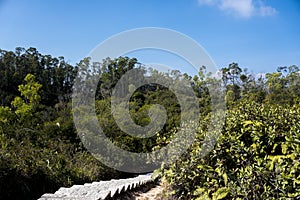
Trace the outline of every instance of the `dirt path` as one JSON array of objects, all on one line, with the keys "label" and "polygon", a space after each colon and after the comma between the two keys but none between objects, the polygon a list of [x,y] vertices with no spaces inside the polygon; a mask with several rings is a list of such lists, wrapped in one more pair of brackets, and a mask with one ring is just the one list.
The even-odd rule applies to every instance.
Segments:
[{"label": "dirt path", "polygon": [[161,185],[157,185],[153,188],[152,188],[146,192],[141,192],[143,191],[137,192],[135,195],[134,193],[135,200],[159,200],[163,199],[163,194],[162,196],[163,190],[163,186]]},{"label": "dirt path", "polygon": [[165,187],[160,183],[149,183],[145,185],[128,192],[122,193],[109,200],[113,200],[156,200],[171,200],[171,198],[165,198],[163,194],[164,193],[164,189]]}]

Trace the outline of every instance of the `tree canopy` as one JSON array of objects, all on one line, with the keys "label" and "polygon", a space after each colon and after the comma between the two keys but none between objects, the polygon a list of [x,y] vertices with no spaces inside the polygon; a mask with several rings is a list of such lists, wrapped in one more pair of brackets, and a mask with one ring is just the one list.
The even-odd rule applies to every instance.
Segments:
[{"label": "tree canopy", "polygon": [[[129,99],[129,113],[135,124],[144,127],[151,123],[151,106],[158,104],[165,108],[167,119],[162,129],[149,138],[137,138],[121,130],[114,117],[111,106],[112,93],[121,77],[131,70],[139,70],[138,76],[166,77],[176,88],[183,79],[191,85],[200,108],[199,119],[200,124],[197,130],[197,138],[185,154],[173,163],[163,163],[159,173],[167,183],[174,198],[186,199],[254,199],[258,198],[277,199],[295,198],[300,196],[299,186],[300,172],[299,158],[300,154],[299,131],[300,75],[298,66],[280,66],[277,70],[258,77],[234,62],[219,70],[220,79],[215,75],[206,73],[206,66],[201,66],[198,75],[183,74],[178,70],[162,73],[153,69],[145,70],[143,65],[135,58],[122,57],[105,59],[100,63],[93,63],[86,57],[74,66],[66,62],[64,58],[41,54],[34,48],[16,48],[15,51],[0,50],[0,146],[0,199],[36,199],[43,193],[55,191],[58,187],[87,182],[135,175],[117,171],[104,165],[92,156],[86,149],[78,136],[73,120],[71,101],[73,87],[76,77],[90,79],[99,76],[95,97],[95,108],[98,120],[106,135],[116,146],[131,152],[149,152],[168,145],[180,127],[181,118],[192,114],[184,112],[176,95],[168,88],[162,85],[150,83],[137,88],[132,83],[122,89],[125,94],[132,94]],[[225,125],[213,151],[203,158],[198,156],[203,139],[206,135],[212,109],[210,91],[216,85],[222,85],[227,108]],[[78,76],[79,68],[82,75]],[[137,77],[128,77],[132,80]],[[120,159],[120,165],[124,164]]]}]

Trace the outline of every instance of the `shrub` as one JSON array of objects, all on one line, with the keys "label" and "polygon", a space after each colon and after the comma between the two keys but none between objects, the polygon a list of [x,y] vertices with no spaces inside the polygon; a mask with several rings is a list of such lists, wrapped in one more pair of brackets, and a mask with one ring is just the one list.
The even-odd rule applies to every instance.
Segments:
[{"label": "shrub", "polygon": [[203,158],[198,155],[201,149],[201,141],[206,134],[205,121],[199,129],[198,134],[198,139],[188,152],[181,159],[174,163],[164,165],[161,170],[164,178],[170,185],[172,189],[172,194],[180,199],[291,199],[300,197],[300,126],[299,122],[300,118],[300,108],[298,104],[291,107],[286,107],[275,105],[261,105],[254,102],[250,103],[245,100],[226,112],[226,123],[213,151]]}]

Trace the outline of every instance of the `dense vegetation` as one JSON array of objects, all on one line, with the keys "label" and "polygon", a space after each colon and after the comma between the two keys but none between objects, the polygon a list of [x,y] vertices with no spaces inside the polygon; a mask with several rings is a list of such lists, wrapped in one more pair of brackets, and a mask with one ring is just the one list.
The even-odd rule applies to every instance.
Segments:
[{"label": "dense vegetation", "polygon": [[201,150],[201,141],[206,134],[208,134],[205,126],[199,127],[198,139],[188,153],[175,163],[169,165],[165,165],[161,170],[165,179],[171,186],[173,195],[182,199],[280,199],[292,199],[300,196],[300,167],[299,163],[300,159],[300,129],[299,125],[300,115],[300,105],[286,106],[260,104],[243,100],[227,112],[226,125],[213,151],[204,158],[198,155]]},{"label": "dense vegetation", "polygon": [[221,134],[213,150],[203,158],[200,154],[203,147],[202,142],[204,138],[210,135],[208,131],[209,115],[202,117],[203,122],[198,129],[197,138],[193,146],[180,159],[173,163],[165,163],[160,170],[161,175],[170,187],[169,195],[182,199],[296,199],[300,199],[300,127],[299,123],[300,117],[299,93],[300,79],[299,69],[295,66],[278,68],[277,72],[267,74],[265,79],[256,79],[244,73],[234,62],[227,68],[222,68],[222,80],[227,89],[226,98],[227,102],[226,121]]},{"label": "dense vegetation", "polygon": [[[279,67],[277,72],[266,74],[266,76],[256,77],[239,67],[236,62],[220,70],[221,81],[205,73],[205,67],[201,68],[199,74],[193,77],[173,71],[165,75],[176,82],[184,78],[190,82],[197,97],[201,112],[199,119],[200,124],[195,142],[181,158],[173,163],[164,163],[160,171],[161,177],[167,182],[174,197],[185,199],[197,198],[201,199],[280,199],[295,198],[300,196],[299,186],[300,174],[300,128],[298,122],[300,118],[300,74],[297,66]],[[16,48],[15,52],[0,50],[0,140],[1,146],[0,159],[0,199],[34,199],[47,192],[54,192],[58,187],[104,179],[117,178],[131,175],[108,168],[94,158],[85,148],[78,137],[73,123],[71,103],[72,87],[79,68],[87,68],[86,75],[91,77],[99,69],[90,70],[91,63],[88,58],[73,66],[65,62],[64,57],[54,58],[49,55],[42,55],[34,48]],[[95,108],[99,122],[105,133],[116,145],[126,150],[136,152],[148,152],[168,144],[180,123],[181,108],[175,95],[167,88],[157,84],[150,84],[137,88],[130,99],[130,114],[136,124],[144,126],[150,123],[149,112],[150,104],[162,104],[166,109],[168,118],[164,127],[152,137],[147,139],[139,139],[122,132],[113,118],[110,107],[112,91],[123,74],[132,69],[143,69],[143,65],[134,58],[121,57],[113,59],[107,58],[101,64],[101,77],[97,87]],[[227,103],[226,122],[221,135],[213,151],[205,157],[200,157],[201,142],[206,135],[211,112],[209,87],[213,84],[219,84],[224,86],[226,94],[225,99]],[[149,75],[158,76],[157,70],[151,70]],[[126,91],[135,89],[130,84]]]},{"label": "dense vegetation", "polygon": [[128,175],[116,171],[105,166],[93,157],[90,153],[85,150],[78,137],[73,123],[71,111],[71,95],[73,82],[77,72],[77,66],[72,66],[66,63],[63,57],[58,58],[54,58],[49,55],[42,55],[34,48],[27,49],[17,48],[15,52],[1,50],[0,55],[0,93],[1,97],[0,116],[0,142],[1,146],[0,157],[0,199],[35,199],[41,196],[43,193],[56,191],[59,187],[105,179],[117,178]]}]

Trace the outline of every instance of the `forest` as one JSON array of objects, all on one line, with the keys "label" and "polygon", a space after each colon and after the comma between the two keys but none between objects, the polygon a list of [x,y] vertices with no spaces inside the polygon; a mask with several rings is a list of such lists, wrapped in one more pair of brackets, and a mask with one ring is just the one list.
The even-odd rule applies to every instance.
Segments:
[{"label": "forest", "polygon": [[[175,83],[183,79],[189,82],[197,99],[200,111],[196,137],[194,142],[180,158],[173,162],[163,164],[154,172],[167,187],[164,195],[176,199],[300,199],[300,70],[298,66],[280,66],[272,72],[258,76],[239,66],[235,61],[227,66],[220,68],[220,79],[207,72],[205,66],[200,67],[199,74],[192,76],[176,70],[163,74]],[[96,159],[85,147],[79,137],[73,121],[72,100],[73,86],[79,70],[93,65],[88,57],[73,65],[69,64],[64,57],[54,57],[50,55],[43,55],[35,48],[17,48],[13,51],[0,50],[0,142],[1,146],[0,157],[0,199],[36,199],[45,193],[55,192],[58,188],[95,181],[134,176],[135,174],[122,172],[108,167]],[[189,114],[181,112],[181,106],[173,92],[160,84],[150,84],[137,88],[130,97],[129,110],[132,119],[137,125],[144,126],[150,124],[149,110],[152,104],[161,104],[166,110],[167,120],[162,129],[149,138],[135,138],[123,132],[118,126],[112,114],[111,101],[113,90],[123,75],[130,70],[139,69],[143,73],[144,65],[136,58],[121,57],[117,58],[107,58],[101,63],[101,74],[95,97],[95,108],[99,124],[103,127],[105,134],[118,147],[133,152],[149,152],[165,146],[170,143],[174,134],[179,129],[181,116]],[[217,84],[224,88],[224,101],[226,102],[225,121],[221,134],[211,151],[204,158],[199,155],[204,137],[210,134],[208,126],[212,113],[211,98],[209,88]],[[147,73],[154,77],[161,73],[154,69]],[[126,92],[136,89],[129,85]],[[88,69],[86,75],[94,75]]]}]

